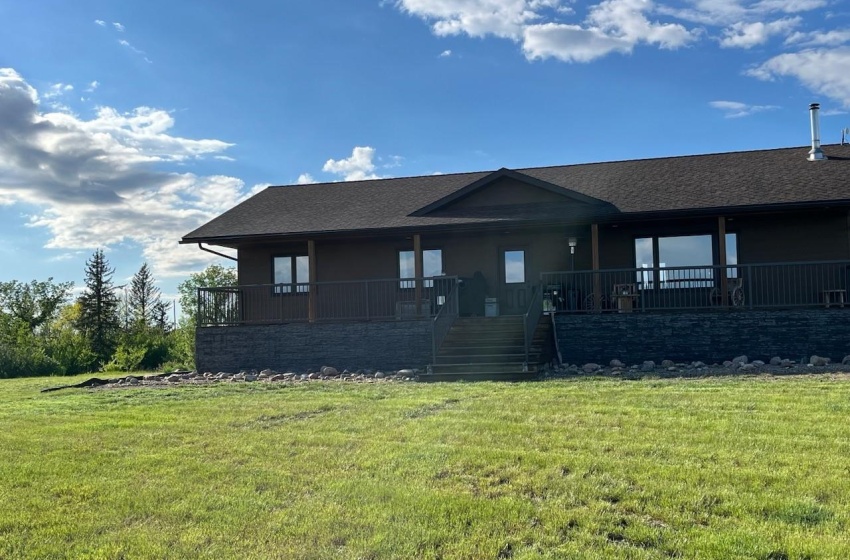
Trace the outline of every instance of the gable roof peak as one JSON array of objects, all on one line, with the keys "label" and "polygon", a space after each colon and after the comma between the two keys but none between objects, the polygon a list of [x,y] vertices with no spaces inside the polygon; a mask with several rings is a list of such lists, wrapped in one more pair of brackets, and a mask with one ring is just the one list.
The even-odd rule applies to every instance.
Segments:
[{"label": "gable roof peak", "polygon": [[454,192],[412,212],[409,216],[424,216],[444,208],[485,188],[504,178],[512,179],[526,185],[553,193],[571,201],[589,205],[603,205],[610,206],[610,203],[549,182],[506,167],[502,167],[470,183]]}]

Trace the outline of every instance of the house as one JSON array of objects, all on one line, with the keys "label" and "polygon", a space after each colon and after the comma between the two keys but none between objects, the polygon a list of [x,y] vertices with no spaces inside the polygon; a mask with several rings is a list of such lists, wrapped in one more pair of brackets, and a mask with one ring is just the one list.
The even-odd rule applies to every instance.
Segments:
[{"label": "house", "polygon": [[[633,363],[648,359],[721,361],[742,353],[761,359],[817,354],[839,358],[850,352],[850,145],[820,146],[816,105],[812,104],[812,146],[690,156],[268,188],[192,232],[180,241],[235,249],[239,286],[199,290],[197,366],[204,370],[256,368],[303,369],[329,364],[351,368],[427,367],[432,375],[533,373],[538,363],[558,358],[573,363],[619,359]],[[557,343],[548,355],[548,340]]]}]

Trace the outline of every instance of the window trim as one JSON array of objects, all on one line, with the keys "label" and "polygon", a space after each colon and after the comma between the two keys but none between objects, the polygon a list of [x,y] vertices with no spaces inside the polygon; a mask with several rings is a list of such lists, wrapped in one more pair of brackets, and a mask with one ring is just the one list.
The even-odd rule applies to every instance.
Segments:
[{"label": "window trim", "polygon": [[[399,288],[404,290],[415,289],[415,250],[407,248],[398,248],[396,251],[396,270],[399,281]],[[430,246],[426,248],[422,248],[423,260],[423,277],[428,278],[435,278],[441,276],[445,276],[445,267],[444,250],[442,246]],[[431,251],[440,251],[440,266],[441,274],[433,276],[426,276],[424,271],[425,253]],[[409,277],[401,277],[401,252],[408,252],[413,253],[414,263],[413,276]],[[433,288],[433,280],[427,280],[423,282],[423,288]]]},{"label": "window trim", "polygon": [[[289,296],[310,293],[309,262],[309,255],[305,253],[293,252],[289,253],[273,254],[271,257],[271,273],[272,295],[277,296]],[[282,283],[276,282],[276,259],[290,258],[290,269],[292,282],[286,282]],[[308,277],[307,282],[300,282],[297,273],[297,259],[302,257],[307,259],[308,267]]]}]

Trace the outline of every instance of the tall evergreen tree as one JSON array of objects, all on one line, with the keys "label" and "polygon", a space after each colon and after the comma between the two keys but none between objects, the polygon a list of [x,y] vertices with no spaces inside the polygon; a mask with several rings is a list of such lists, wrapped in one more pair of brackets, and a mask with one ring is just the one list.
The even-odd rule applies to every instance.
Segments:
[{"label": "tall evergreen tree", "polygon": [[128,305],[134,326],[141,327],[156,326],[160,318],[162,304],[160,298],[161,291],[154,285],[154,280],[149,266],[145,262],[132,279],[128,299]]},{"label": "tall evergreen tree", "polygon": [[85,280],[86,289],[78,300],[80,307],[80,313],[77,319],[77,327],[85,336],[93,353],[101,364],[107,362],[111,357],[116,345],[120,326],[118,316],[118,299],[112,281],[114,269],[110,268],[102,250],[98,249],[86,263]]},{"label": "tall evergreen tree", "polygon": [[166,334],[171,330],[172,326],[169,321],[169,313],[173,304],[160,300],[154,305],[153,314],[153,326]]}]

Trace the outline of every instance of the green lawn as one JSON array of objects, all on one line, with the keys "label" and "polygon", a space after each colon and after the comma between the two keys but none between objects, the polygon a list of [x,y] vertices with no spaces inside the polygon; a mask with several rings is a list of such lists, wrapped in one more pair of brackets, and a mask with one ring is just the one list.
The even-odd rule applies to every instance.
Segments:
[{"label": "green lawn", "polygon": [[827,375],[810,377],[620,381],[601,378],[519,384],[395,384],[307,383],[299,385],[238,384],[103,391],[71,390],[40,394],[54,379],[0,380],[0,558],[490,558],[850,558],[850,379]]}]

